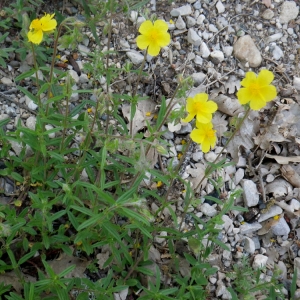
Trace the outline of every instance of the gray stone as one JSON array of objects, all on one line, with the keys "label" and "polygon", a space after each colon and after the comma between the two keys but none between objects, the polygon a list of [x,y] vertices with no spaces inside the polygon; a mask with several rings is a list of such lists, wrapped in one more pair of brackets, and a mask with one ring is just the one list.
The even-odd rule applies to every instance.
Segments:
[{"label": "gray stone", "polygon": [[206,43],[204,42],[202,42],[200,48],[200,54],[202,58],[206,58],[209,57],[210,53],[210,51]]},{"label": "gray stone", "polygon": [[180,129],[175,132],[178,134],[186,134],[191,132],[192,130],[192,125],[189,123],[185,124],[187,125],[181,127]]},{"label": "gray stone", "polygon": [[274,34],[266,38],[265,41],[267,44],[273,42],[282,38],[283,34],[281,33],[277,33],[275,34]]},{"label": "gray stone", "polygon": [[197,72],[199,73],[193,73],[192,76],[191,76],[194,81],[194,86],[198,86],[205,80],[206,76],[207,75],[201,72]]},{"label": "gray stone", "polygon": [[210,53],[211,60],[214,64],[218,64],[222,62],[224,59],[224,55],[222,51],[218,50],[215,50]]},{"label": "gray stone", "polygon": [[256,184],[251,180],[244,180],[242,181],[243,193],[244,199],[246,207],[252,207],[257,205],[259,200],[259,194],[257,190]]},{"label": "gray stone", "polygon": [[201,43],[201,39],[194,29],[190,28],[188,31],[188,42],[196,46],[199,46]]},{"label": "gray stone", "polygon": [[222,217],[223,223],[224,221],[223,228],[224,228],[226,233],[229,233],[233,231],[233,221],[229,216],[225,215],[223,215]]},{"label": "gray stone", "polygon": [[123,39],[120,39],[119,44],[123,50],[126,49],[130,49],[130,45],[127,40]]},{"label": "gray stone", "polygon": [[198,25],[199,25],[203,24],[203,23],[205,19],[205,15],[201,14],[200,14],[197,19],[196,22]]},{"label": "gray stone", "polygon": [[5,113],[11,117],[15,117],[16,115],[16,111],[14,107],[9,106],[9,108],[8,106],[5,110]]},{"label": "gray stone", "polygon": [[[48,130],[50,130],[54,128],[52,125],[48,124],[46,126],[45,124],[45,129]],[[55,138],[55,132],[48,134],[49,138],[52,138],[50,139]]]},{"label": "gray stone", "polygon": [[170,10],[172,11],[170,12],[171,16],[176,17],[180,15],[182,16],[189,15],[192,13],[191,6],[189,5],[185,5],[180,7]]},{"label": "gray stone", "polygon": [[32,101],[34,100],[30,100],[27,105],[29,109],[34,110],[36,110],[38,106],[39,105],[37,105]]},{"label": "gray stone", "polygon": [[240,228],[240,233],[243,235],[254,232],[262,228],[262,225],[260,223],[256,222],[252,223],[246,223],[241,225]]},{"label": "gray stone", "polygon": [[255,254],[254,260],[252,266],[255,269],[261,268],[265,267],[267,263],[268,257],[261,254],[257,254],[256,256]]},{"label": "gray stone", "polygon": [[297,278],[300,279],[300,257],[296,257],[294,260],[294,268],[295,272],[297,269]]},{"label": "gray stone", "polygon": [[261,65],[262,59],[260,52],[256,46],[250,35],[246,35],[241,37],[240,37],[236,43],[234,45],[234,54],[237,59],[244,63],[248,62],[250,67],[257,67]]},{"label": "gray stone", "polygon": [[296,90],[300,91],[300,77],[294,77],[293,80],[293,85]]},{"label": "gray stone", "polygon": [[69,70],[68,73],[73,79],[75,83],[78,83],[79,81],[79,77],[76,71],[74,70]]},{"label": "gray stone", "polygon": [[195,64],[198,65],[202,65],[203,64],[203,60],[200,56],[196,55],[194,61]]},{"label": "gray stone", "polygon": [[221,280],[220,283],[219,283],[216,291],[216,295],[218,298],[219,299],[232,299],[232,297],[230,293],[227,289],[223,282]]},{"label": "gray stone", "polygon": [[192,157],[195,162],[198,162],[203,159],[203,152],[201,151],[202,152],[197,152],[193,153]]},{"label": "gray stone", "polygon": [[216,215],[217,214],[217,210],[212,206],[207,203],[203,203],[200,208],[200,211],[207,216],[212,217]]},{"label": "gray stone", "polygon": [[272,46],[274,47],[272,52],[273,58],[273,59],[278,60],[283,57],[284,54],[280,47],[276,45]]},{"label": "gray stone", "polygon": [[281,217],[278,223],[272,227],[272,231],[274,235],[284,236],[289,234],[290,230],[290,229],[287,223],[283,217]]},{"label": "gray stone", "polygon": [[15,83],[12,81],[13,80],[7,77],[2,77],[1,79],[1,83],[5,85],[11,86]]},{"label": "gray stone", "polygon": [[262,222],[277,215],[280,215],[282,212],[282,208],[276,205],[273,205],[266,213],[262,213],[260,216],[258,220],[258,222]]},{"label": "gray stone", "polygon": [[297,6],[295,1],[286,1],[282,4],[281,9],[281,11],[279,19],[280,23],[282,23],[286,24],[290,21],[297,18],[299,11],[299,6]]},{"label": "gray stone", "polygon": [[78,50],[82,55],[83,56],[88,56],[86,55],[90,52],[90,48],[85,46],[86,45],[79,44],[78,46]]},{"label": "gray stone", "polygon": [[221,13],[225,12],[225,7],[221,1],[218,1],[216,5],[217,10],[219,14],[223,14]]},{"label": "gray stone", "polygon": [[36,122],[36,117],[34,116],[30,116],[26,121],[26,125],[29,129],[34,130],[35,130]]},{"label": "gray stone", "polygon": [[209,24],[209,27],[208,28],[210,32],[217,33],[218,31],[217,27],[213,24]]},{"label": "gray stone", "polygon": [[196,23],[196,21],[193,17],[187,16],[186,19],[186,24],[188,28],[193,27]]},{"label": "gray stone", "polygon": [[226,57],[230,57],[232,55],[233,51],[233,47],[231,46],[224,46],[222,49]]},{"label": "gray stone", "polygon": [[269,20],[273,18],[274,16],[274,12],[270,9],[266,9],[262,14],[262,18],[267,19],[265,20]]},{"label": "gray stone", "polygon": [[179,15],[177,20],[175,24],[176,28],[180,29],[181,30],[186,28],[186,25],[184,21],[180,15]]},{"label": "gray stone", "polygon": [[201,3],[199,0],[197,1],[193,4],[194,8],[198,10],[201,9]]},{"label": "gray stone", "polygon": [[132,62],[132,63],[137,65],[142,63],[144,59],[144,55],[143,55],[136,51],[129,51],[127,52],[126,53],[126,54]]},{"label": "gray stone", "polygon": [[252,254],[254,253],[256,248],[255,245],[254,241],[250,238],[249,237],[245,237],[244,240],[245,246],[244,244],[244,249],[247,253]]}]

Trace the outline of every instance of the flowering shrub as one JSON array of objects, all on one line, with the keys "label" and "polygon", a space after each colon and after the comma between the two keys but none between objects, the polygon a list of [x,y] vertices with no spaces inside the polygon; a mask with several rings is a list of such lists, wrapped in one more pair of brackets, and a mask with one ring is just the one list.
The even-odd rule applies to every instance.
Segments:
[{"label": "flowering shrub", "polygon": [[254,72],[247,72],[245,78],[241,82],[242,87],[237,93],[237,98],[241,104],[246,104],[250,102],[250,108],[253,110],[258,110],[264,107],[266,103],[273,100],[277,96],[276,87],[270,84],[274,78],[273,72],[266,70],[261,70],[257,76]]},{"label": "flowering shrub", "polygon": [[40,19],[34,19],[31,23],[29,28],[30,30],[27,35],[29,41],[35,44],[39,44],[42,42],[44,33],[48,33],[52,31],[56,28],[57,24],[57,21],[53,18],[55,14],[49,15],[51,14],[46,14]]},{"label": "flowering shrub", "polygon": [[161,48],[167,46],[170,42],[170,34],[166,31],[168,30],[168,26],[166,22],[162,20],[157,20],[153,23],[149,20],[142,23],[139,29],[140,35],[136,38],[137,45],[141,50],[147,49],[148,53],[152,56],[157,56],[159,53]]}]

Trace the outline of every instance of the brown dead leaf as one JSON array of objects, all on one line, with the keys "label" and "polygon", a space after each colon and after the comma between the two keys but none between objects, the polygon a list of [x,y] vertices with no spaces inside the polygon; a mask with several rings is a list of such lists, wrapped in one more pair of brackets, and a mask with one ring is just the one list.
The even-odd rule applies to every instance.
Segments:
[{"label": "brown dead leaf", "polygon": [[296,172],[291,165],[282,165],[280,171],[281,169],[282,175],[289,183],[290,183],[295,187],[300,187],[300,175],[297,173]]},{"label": "brown dead leaf", "polygon": [[[196,169],[194,169],[190,168],[186,170],[187,173],[191,175],[192,178],[189,180],[192,184],[193,188],[196,188],[204,176],[206,167],[203,163],[195,163]],[[198,192],[205,187],[207,183],[207,179],[204,179],[202,183],[198,190],[194,192]]]},{"label": "brown dead leaf", "polygon": [[[20,280],[19,277],[17,277],[14,271],[10,271],[12,272],[7,272],[3,274],[0,274],[0,283],[2,283],[6,285],[12,285],[12,286],[18,294],[20,294],[24,287],[19,281]],[[26,282],[36,282],[36,280],[34,277],[24,274],[23,275]]]},{"label": "brown dead leaf", "polygon": [[295,156],[287,157],[274,155],[266,154],[265,156],[269,158],[275,159],[277,162],[277,163],[285,165],[285,164],[289,164],[289,162],[294,162],[292,163],[299,162],[300,162],[300,156]]},{"label": "brown dead leaf", "polygon": [[271,229],[274,226],[278,223],[280,219],[283,215],[283,213],[279,218],[275,220],[274,218],[271,218],[265,221],[260,223],[262,226],[263,227],[259,230],[258,230],[257,234],[259,235],[263,235],[268,233]]},{"label": "brown dead leaf", "polygon": [[48,261],[48,263],[55,273],[58,274],[65,270],[68,267],[72,265],[76,265],[75,269],[74,269],[64,277],[67,278],[82,278],[84,277],[84,273],[89,262],[87,261],[82,260],[77,257],[71,256],[66,255],[68,254],[62,253],[58,259],[52,261]]}]

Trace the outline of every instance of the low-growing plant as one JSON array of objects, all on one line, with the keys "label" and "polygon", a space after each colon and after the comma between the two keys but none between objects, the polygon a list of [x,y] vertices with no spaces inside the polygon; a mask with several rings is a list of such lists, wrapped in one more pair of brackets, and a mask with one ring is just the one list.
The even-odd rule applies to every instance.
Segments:
[{"label": "low-growing plant", "polygon": [[[13,276],[23,286],[13,292],[8,285],[0,285],[0,292],[8,299],[87,299],[90,295],[94,299],[113,299],[115,293],[129,290],[141,299],[205,299],[210,295],[206,289],[208,278],[218,270],[206,262],[215,247],[228,248],[218,237],[223,223],[222,216],[232,210],[245,210],[234,205],[234,200],[241,195],[241,190],[231,191],[227,199],[222,201],[216,197],[205,196],[219,205],[220,210],[217,215],[206,222],[188,211],[191,205],[197,205],[199,196],[193,192],[198,189],[205,178],[209,178],[212,173],[229,165],[226,159],[219,160],[227,145],[239,129],[251,109],[258,109],[277,95],[270,83],[273,79],[271,72],[264,70],[257,76],[251,72],[247,73],[238,96],[242,104],[251,103],[246,109],[245,115],[236,125],[231,137],[214,162],[210,163],[198,187],[193,187],[178,175],[192,141],[200,144],[202,151],[207,152],[217,144],[216,132],[210,119],[218,107],[204,92],[186,100],[188,116],[184,118],[184,109],[174,111],[174,106],[177,98],[184,97],[191,86],[191,78],[180,75],[174,81],[177,87],[168,102],[163,96],[155,117],[147,119],[145,127],[147,135],[134,131],[134,119],[139,103],[147,99],[139,89],[139,84],[146,73],[144,69],[147,55],[158,56],[162,48],[171,42],[167,24],[161,20],[146,20],[140,27],[136,45],[145,51],[145,59],[138,70],[129,63],[118,69],[112,58],[117,53],[110,49],[112,34],[112,17],[121,11],[130,11],[129,1],[108,0],[97,7],[95,1],[80,2],[89,18],[85,23],[72,17],[56,19],[54,14],[46,14],[39,19],[35,15],[24,31],[28,50],[33,56],[34,64],[32,68],[15,79],[18,89],[38,107],[35,129],[25,128],[19,120],[15,131],[11,132],[2,130],[10,119],[0,121],[1,150],[0,154],[5,166],[0,170],[1,176],[12,179],[16,187],[11,201],[0,206],[1,229],[0,272]],[[84,66],[93,80],[93,89],[74,90],[74,81],[68,72],[55,67],[59,46],[75,48],[74,35],[81,37],[82,25],[89,26],[100,49],[89,56],[90,62]],[[160,170],[154,167],[156,156],[166,153],[167,142],[163,139],[163,125],[172,122],[190,122],[195,116],[197,121],[177,167],[171,164]],[[57,265],[51,265],[50,261],[63,255],[93,261],[88,270],[95,273],[95,261],[103,248],[109,254],[102,264],[105,276],[95,282],[85,277],[76,264],[67,265],[58,271]],[[164,272],[149,258],[154,237],[164,238],[169,260]],[[111,88],[120,75],[128,76],[135,75],[135,80],[126,94],[115,93]],[[177,216],[171,205],[179,199],[174,188],[175,184],[185,191],[182,217]],[[105,52],[96,35],[96,23],[101,19],[106,25],[107,44]],[[120,112],[121,104],[130,106],[129,118],[125,121]],[[188,266],[186,275],[180,273],[181,263],[184,259]],[[12,144],[21,146],[17,156],[10,151]],[[157,202],[159,207],[156,213],[149,209],[150,202]],[[46,50],[52,53],[50,64],[42,57]],[[162,219],[161,212],[165,209],[169,210],[170,220]],[[71,101],[75,93],[82,98],[73,106]],[[188,216],[192,225],[187,231],[183,225]],[[220,189],[222,182],[218,179],[214,184],[216,190]],[[21,84],[24,79],[31,89]],[[45,47],[45,41],[51,45],[50,50]],[[169,278],[173,279],[171,287],[167,283]],[[28,273],[35,280],[27,280]],[[262,93],[261,88],[270,92]]]}]

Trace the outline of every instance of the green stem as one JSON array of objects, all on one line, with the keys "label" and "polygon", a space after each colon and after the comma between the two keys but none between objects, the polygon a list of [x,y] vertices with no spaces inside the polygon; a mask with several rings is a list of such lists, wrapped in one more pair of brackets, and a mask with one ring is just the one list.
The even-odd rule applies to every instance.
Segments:
[{"label": "green stem", "polygon": [[[35,71],[35,76],[37,89],[39,90],[40,86],[39,84],[38,73],[38,65],[37,65],[35,49],[33,43],[30,43],[31,45],[32,52],[33,56],[33,60]],[[40,95],[36,96],[38,97],[38,106],[40,110],[42,110],[41,103]]]}]

